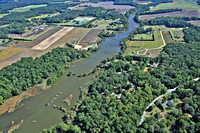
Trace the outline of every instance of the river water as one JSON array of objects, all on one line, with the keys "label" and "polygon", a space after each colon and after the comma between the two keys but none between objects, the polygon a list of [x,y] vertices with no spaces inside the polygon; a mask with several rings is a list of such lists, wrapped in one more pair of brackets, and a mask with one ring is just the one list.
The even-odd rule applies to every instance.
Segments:
[{"label": "river water", "polygon": [[[95,75],[86,76],[88,77],[80,78],[75,76],[71,77],[66,77],[67,72],[57,80],[51,87],[51,88],[45,91],[38,95],[29,98],[22,101],[19,106],[15,111],[11,113],[7,113],[0,116],[0,131],[10,126],[12,121],[18,122],[23,119],[24,123],[20,126],[21,127],[13,132],[16,133],[36,133],[44,129],[62,122],[62,118],[64,114],[58,109],[53,107],[53,105],[58,106],[63,106],[69,111],[79,99],[80,92],[79,87],[87,87],[88,83]],[[120,48],[112,45],[120,45],[120,41],[124,38],[128,36],[138,25],[133,21],[134,15],[132,15],[129,20],[129,30],[125,32],[117,33],[115,37],[106,39],[105,41],[100,44],[101,48],[98,52],[93,54],[88,58],[84,60],[78,62],[70,68],[74,72],[78,74],[90,72],[95,67],[99,64],[101,60],[106,59],[104,58],[112,57],[112,55],[107,53],[116,53],[116,54],[120,52]],[[71,94],[73,94],[73,98],[69,107],[62,100]],[[44,106],[51,101],[53,102],[48,106]],[[38,121],[34,124],[33,121]]]}]

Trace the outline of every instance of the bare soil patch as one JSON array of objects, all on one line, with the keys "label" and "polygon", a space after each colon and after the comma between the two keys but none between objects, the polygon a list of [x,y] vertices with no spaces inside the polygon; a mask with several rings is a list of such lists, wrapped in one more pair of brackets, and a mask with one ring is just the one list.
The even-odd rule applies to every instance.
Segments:
[{"label": "bare soil patch", "polygon": [[83,40],[80,40],[80,43],[94,44],[98,42],[98,41],[102,38],[98,37],[98,35],[101,31],[101,29],[93,29],[91,30],[90,30],[88,34],[81,39]]},{"label": "bare soil patch", "polygon": [[198,11],[194,10],[192,11],[183,11],[168,13],[155,14],[149,15],[143,15],[139,16],[139,19],[142,20],[148,20],[153,19],[157,17],[164,17],[168,16],[173,17],[198,17],[199,15]]},{"label": "bare soil patch", "polygon": [[198,26],[200,27],[200,20],[194,20],[192,21],[188,21],[188,22]]},{"label": "bare soil patch", "polygon": [[86,5],[94,7],[103,7],[107,9],[113,9],[113,8],[117,11],[123,13],[124,13],[129,10],[135,7],[128,5],[114,5],[114,2],[104,2],[92,3],[88,2],[90,3],[83,3],[79,5],[83,6],[87,6]]},{"label": "bare soil patch", "polygon": [[33,49],[38,50],[42,50],[46,49],[56,42],[57,41],[63,36],[69,32],[74,28],[72,27],[65,27],[63,28],[54,34],[50,36],[50,37],[41,42],[37,45],[32,48]]}]

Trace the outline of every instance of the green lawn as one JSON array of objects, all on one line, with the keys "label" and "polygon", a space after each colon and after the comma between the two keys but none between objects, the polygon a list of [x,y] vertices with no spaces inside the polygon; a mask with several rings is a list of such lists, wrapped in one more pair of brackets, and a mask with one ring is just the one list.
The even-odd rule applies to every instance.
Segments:
[{"label": "green lawn", "polygon": [[153,40],[152,35],[153,34],[138,34],[134,36],[134,39],[140,39],[149,40]]},{"label": "green lawn", "polygon": [[20,8],[12,9],[14,10],[9,10],[9,12],[24,12],[28,11],[33,8],[35,8],[44,7],[48,5],[46,4],[43,4],[39,5],[32,5]]}]

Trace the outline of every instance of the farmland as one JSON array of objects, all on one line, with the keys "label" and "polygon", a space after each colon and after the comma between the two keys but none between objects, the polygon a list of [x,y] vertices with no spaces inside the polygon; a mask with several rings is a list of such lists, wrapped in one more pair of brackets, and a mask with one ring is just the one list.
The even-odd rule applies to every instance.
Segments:
[{"label": "farmland", "polygon": [[200,26],[200,20],[194,20],[192,21],[188,21],[188,22],[198,26]]},{"label": "farmland", "polygon": [[191,1],[181,0],[183,1],[179,1],[171,3],[166,3],[157,5],[155,8],[151,8],[151,10],[165,9],[174,8],[182,8],[185,9],[183,8],[187,9],[191,8],[192,9],[200,9],[200,8],[197,4],[196,1]]},{"label": "farmland", "polygon": [[41,50],[47,49],[49,47],[63,36],[69,32],[74,28],[72,27],[71,27],[67,28],[69,27],[65,27],[63,28],[48,38],[41,42],[37,45],[32,48],[32,49]]},{"label": "farmland", "polygon": [[103,7],[107,9],[114,9],[119,12],[124,13],[130,9],[135,7],[128,5],[114,5],[114,2],[99,2],[97,3],[83,3],[79,5],[82,6],[86,6],[86,5],[94,7]]},{"label": "farmland", "polygon": [[[14,45],[13,48],[0,47],[1,52],[0,53],[2,53],[2,59],[0,63],[0,68],[2,68],[15,62],[19,60],[23,57],[38,57],[46,53],[59,46],[61,47],[65,46],[66,41],[67,42],[71,42],[71,43],[75,42],[76,43],[80,41],[81,40],[85,42],[86,43],[90,43],[95,42],[99,39],[98,36],[97,36],[100,31],[95,29],[93,30],[85,28],[80,28],[68,27],[70,28],[64,27],[66,28],[60,27],[54,27],[51,29],[47,31],[49,32],[44,33],[34,40],[30,42],[23,41],[19,41],[19,43]],[[50,43],[45,43],[45,45],[43,45],[46,39],[46,41],[50,41]],[[8,48],[9,51],[9,49],[13,50],[11,52],[7,51]],[[61,36],[61,31],[63,28],[63,32]],[[93,38],[92,39],[88,36],[91,36],[91,34]]]},{"label": "farmland", "polygon": [[6,59],[7,57],[11,57],[10,56],[15,54],[21,51],[23,49],[17,48],[8,48],[8,49],[1,51],[0,52],[0,60]]},{"label": "farmland", "polygon": [[101,31],[101,29],[93,29],[89,31],[87,35],[83,37],[80,41],[80,43],[94,44],[98,42],[100,39],[98,36],[98,35]]},{"label": "farmland", "polygon": [[45,15],[35,16],[37,17],[28,18],[27,20],[31,21],[33,19],[39,19],[44,18],[50,15],[48,14],[43,14]]},{"label": "farmland", "polygon": [[43,4],[39,5],[32,5],[18,8],[16,8],[8,11],[11,12],[25,12],[30,10],[30,9],[42,7],[48,6],[46,4]]},{"label": "farmland", "polygon": [[196,10],[191,10],[189,11],[183,11],[168,13],[162,13],[158,14],[146,15],[142,15],[138,18],[141,20],[148,20],[153,19],[157,17],[164,17],[168,16],[173,17],[198,17],[199,16],[199,12]]}]

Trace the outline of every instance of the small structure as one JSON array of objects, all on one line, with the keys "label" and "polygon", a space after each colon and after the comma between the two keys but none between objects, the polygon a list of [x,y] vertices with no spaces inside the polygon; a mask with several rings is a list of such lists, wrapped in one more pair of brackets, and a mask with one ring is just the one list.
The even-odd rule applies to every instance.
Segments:
[{"label": "small structure", "polygon": [[169,106],[175,101],[173,99],[171,100],[165,104],[168,106]]},{"label": "small structure", "polygon": [[132,51],[133,55],[135,52],[136,51]]},{"label": "small structure", "polygon": [[150,53],[147,53],[147,55],[150,55]]}]

